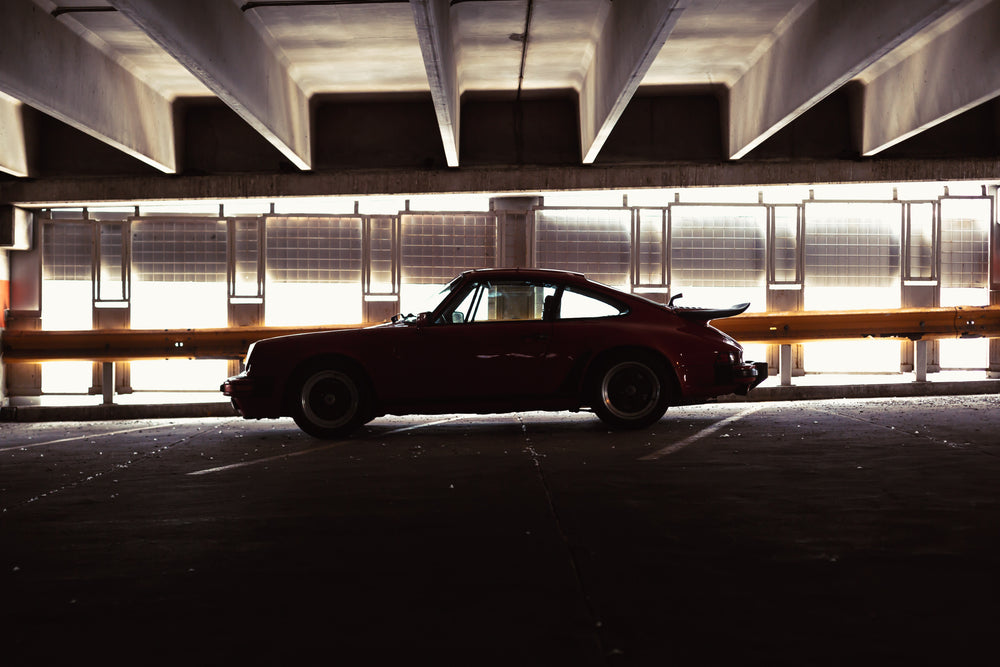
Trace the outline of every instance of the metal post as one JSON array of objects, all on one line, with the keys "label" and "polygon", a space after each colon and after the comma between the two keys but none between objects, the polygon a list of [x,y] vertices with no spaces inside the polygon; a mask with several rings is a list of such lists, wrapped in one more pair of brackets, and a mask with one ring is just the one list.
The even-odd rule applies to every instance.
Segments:
[{"label": "metal post", "polygon": [[791,386],[792,364],[792,345],[787,343],[780,345],[779,358],[779,367],[781,378],[781,386]]},{"label": "metal post", "polygon": [[115,362],[102,362],[102,381],[103,405],[109,405],[113,404],[114,390],[114,372]]},{"label": "metal post", "polygon": [[915,360],[915,364],[916,382],[926,382],[927,378],[927,346],[928,340],[921,339],[914,342]]}]

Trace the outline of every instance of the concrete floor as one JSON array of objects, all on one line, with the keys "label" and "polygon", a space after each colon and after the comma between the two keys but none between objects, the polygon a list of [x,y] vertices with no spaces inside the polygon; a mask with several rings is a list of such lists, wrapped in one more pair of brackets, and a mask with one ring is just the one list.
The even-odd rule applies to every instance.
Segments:
[{"label": "concrete floor", "polygon": [[1000,395],[737,403],[678,408],[646,433],[610,433],[588,413],[379,419],[350,441],[326,443],[304,436],[289,420],[254,422],[218,417],[84,422],[0,423],[0,629],[3,665],[35,665],[96,659],[109,664],[239,664],[694,665],[994,664],[1000,595]]}]

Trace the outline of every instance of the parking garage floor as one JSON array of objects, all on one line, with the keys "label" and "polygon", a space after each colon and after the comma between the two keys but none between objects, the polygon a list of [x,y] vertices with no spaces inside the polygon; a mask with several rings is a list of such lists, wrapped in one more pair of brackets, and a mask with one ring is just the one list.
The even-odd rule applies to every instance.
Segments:
[{"label": "parking garage floor", "polygon": [[589,413],[380,418],[349,440],[322,443],[299,432],[290,420],[250,422],[231,417],[70,422],[0,423],[0,629],[4,666],[95,660],[110,664],[234,664],[695,665],[994,664],[1000,597],[1000,395],[987,395],[733,403],[676,408],[648,432],[611,433]]}]

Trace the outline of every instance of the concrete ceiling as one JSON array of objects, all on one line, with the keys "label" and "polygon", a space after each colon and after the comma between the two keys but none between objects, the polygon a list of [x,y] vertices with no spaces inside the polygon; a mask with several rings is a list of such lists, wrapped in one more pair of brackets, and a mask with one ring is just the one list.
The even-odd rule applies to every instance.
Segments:
[{"label": "concrete ceiling", "polygon": [[999,0],[265,0],[5,0],[0,6],[0,204],[165,198],[490,190],[496,191],[859,180],[1000,179],[1000,47],[994,32],[1000,21]]}]

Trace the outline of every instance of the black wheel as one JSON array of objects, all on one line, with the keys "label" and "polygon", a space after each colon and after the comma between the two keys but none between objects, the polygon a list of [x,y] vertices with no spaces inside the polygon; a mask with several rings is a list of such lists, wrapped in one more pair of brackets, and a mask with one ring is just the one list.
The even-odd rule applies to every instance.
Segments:
[{"label": "black wheel", "polygon": [[665,412],[670,401],[673,389],[661,364],[642,357],[616,357],[607,360],[598,366],[591,387],[591,404],[596,414],[607,424],[617,429],[638,429],[647,427],[660,419]]},{"label": "black wheel", "polygon": [[329,366],[304,372],[293,385],[292,414],[295,423],[305,432],[315,437],[326,439],[346,436],[369,419],[370,400],[366,385],[357,373],[340,367]]}]

